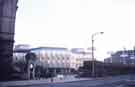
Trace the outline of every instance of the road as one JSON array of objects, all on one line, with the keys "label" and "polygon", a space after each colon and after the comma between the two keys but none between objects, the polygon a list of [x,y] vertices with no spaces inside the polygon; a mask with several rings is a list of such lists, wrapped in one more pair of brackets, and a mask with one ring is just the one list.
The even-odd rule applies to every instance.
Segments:
[{"label": "road", "polygon": [[132,82],[132,84],[130,83],[129,85],[129,82],[123,81],[119,82],[111,83],[107,84],[97,85],[92,85],[94,86],[90,85],[89,81],[87,84],[83,84],[83,82],[69,83],[60,83],[46,84],[35,85],[21,86],[10,86],[13,87],[135,87],[135,82]]},{"label": "road", "polygon": [[[116,76],[118,77],[114,77],[100,78],[88,80],[84,80],[80,81],[79,80],[77,81],[63,82],[59,82],[45,83],[37,84],[31,85],[33,84],[28,85],[24,85],[20,86],[16,85],[18,86],[8,86],[9,87],[135,87],[135,85],[131,86],[131,85],[129,86],[129,82],[127,82],[131,80],[129,80],[130,78],[130,76]],[[135,82],[131,82],[134,83],[135,83]],[[6,87],[7,87],[7,86],[3,86]]]},{"label": "road", "polygon": [[[94,84],[92,85],[92,83],[90,81],[78,81],[78,82],[73,82],[73,83],[71,82],[70,83],[52,83],[52,84],[28,85],[28,86],[19,86],[19,87],[120,87],[121,84],[123,84],[124,82],[108,83],[108,84],[102,84],[101,86],[100,84],[98,85],[98,84],[97,85],[94,85]],[[17,85],[16,87],[18,87]],[[96,83],[95,84],[96,84]],[[15,87],[15,86],[14,86]]]},{"label": "road", "polygon": [[119,79],[120,78],[114,78],[116,79],[112,78],[105,78],[107,79],[102,79],[88,80],[76,81],[70,82],[66,82],[62,83],[64,82],[52,83],[48,83],[42,84],[32,85],[18,86],[11,86],[14,87],[114,87],[121,84],[122,83],[124,83],[124,81]]}]

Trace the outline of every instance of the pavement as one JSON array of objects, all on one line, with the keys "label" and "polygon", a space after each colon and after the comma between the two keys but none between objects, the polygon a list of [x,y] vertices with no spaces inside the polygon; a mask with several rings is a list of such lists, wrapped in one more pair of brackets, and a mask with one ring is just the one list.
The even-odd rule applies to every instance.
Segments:
[{"label": "pavement", "polygon": [[89,80],[93,80],[90,78],[75,78],[72,76],[67,76],[61,79],[62,78],[55,78],[57,77],[53,78],[53,82],[51,79],[52,78],[46,79],[35,80],[31,80],[17,81],[10,81],[4,82],[0,82],[0,87],[7,87],[12,86],[10,87],[15,86],[19,86],[32,85],[44,84],[57,83],[62,83],[69,82],[80,81]]},{"label": "pavement", "polygon": [[0,82],[0,87],[51,87],[53,84],[53,87],[73,87],[71,86],[76,87],[90,87],[102,85],[107,84],[117,83],[125,81],[128,79],[129,79],[130,76],[119,76],[113,77],[97,78],[76,78],[73,76],[68,76],[61,79],[59,78],[54,78],[52,83],[51,79],[47,79],[33,80],[17,81],[16,81]]}]

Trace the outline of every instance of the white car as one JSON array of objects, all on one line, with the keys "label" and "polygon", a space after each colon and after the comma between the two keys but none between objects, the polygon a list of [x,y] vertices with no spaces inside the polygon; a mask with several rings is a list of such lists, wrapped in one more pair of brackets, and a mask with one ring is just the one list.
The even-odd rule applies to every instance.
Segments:
[{"label": "white car", "polygon": [[60,79],[63,79],[64,77],[64,75],[60,74],[59,73],[56,77]]}]

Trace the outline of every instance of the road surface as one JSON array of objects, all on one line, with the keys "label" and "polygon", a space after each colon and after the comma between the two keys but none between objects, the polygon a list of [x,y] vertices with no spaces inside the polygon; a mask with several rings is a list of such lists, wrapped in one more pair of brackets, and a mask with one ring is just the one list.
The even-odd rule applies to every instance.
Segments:
[{"label": "road surface", "polygon": [[[85,81],[73,82],[73,83],[71,82],[71,83],[52,83],[52,84],[38,84],[38,85],[27,85],[27,86],[14,86],[14,87],[123,87],[123,86],[121,86],[123,83],[126,83],[123,81],[123,82],[115,82],[115,83],[102,84],[102,85],[101,84],[91,85],[91,82],[87,81],[84,82]],[[125,85],[124,87],[126,87]],[[13,87],[13,86],[12,87]]]},{"label": "road surface", "polygon": [[[60,82],[51,82],[51,83],[49,82],[37,84],[20,85],[8,86],[9,87],[135,87],[135,84],[134,85],[132,84],[128,84],[132,81],[130,81],[130,76],[116,76],[118,77],[114,77],[100,78],[88,80],[82,80],[78,81],[80,80],[74,81]],[[0,86],[1,87],[8,87],[6,86]],[[131,82],[134,84],[135,82]]]}]

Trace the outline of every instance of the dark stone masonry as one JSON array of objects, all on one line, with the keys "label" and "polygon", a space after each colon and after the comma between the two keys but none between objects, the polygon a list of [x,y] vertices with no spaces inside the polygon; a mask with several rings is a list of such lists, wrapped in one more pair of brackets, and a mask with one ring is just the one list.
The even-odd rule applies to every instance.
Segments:
[{"label": "dark stone masonry", "polygon": [[10,77],[12,69],[11,65],[12,61],[13,46],[14,42],[14,36],[15,24],[16,12],[17,8],[17,4],[18,0],[0,0],[0,81],[10,80]]}]

